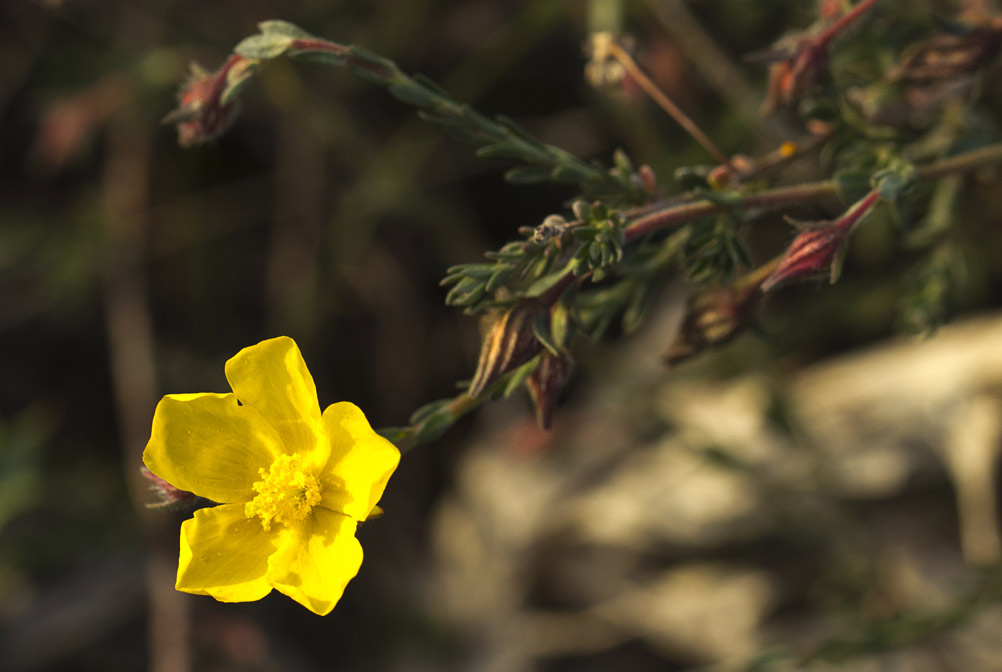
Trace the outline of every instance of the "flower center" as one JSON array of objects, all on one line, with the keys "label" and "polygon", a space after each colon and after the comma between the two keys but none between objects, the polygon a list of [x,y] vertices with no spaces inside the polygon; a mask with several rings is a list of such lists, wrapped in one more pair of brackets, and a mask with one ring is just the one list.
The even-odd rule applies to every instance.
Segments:
[{"label": "flower center", "polygon": [[260,516],[264,530],[270,530],[272,522],[284,523],[302,520],[308,515],[314,506],[321,501],[321,486],[317,478],[303,469],[303,460],[298,453],[291,455],[280,455],[267,471],[262,467],[258,472],[263,479],[254,483],[252,487],[257,494],[254,499],[245,505],[245,515],[249,518]]}]

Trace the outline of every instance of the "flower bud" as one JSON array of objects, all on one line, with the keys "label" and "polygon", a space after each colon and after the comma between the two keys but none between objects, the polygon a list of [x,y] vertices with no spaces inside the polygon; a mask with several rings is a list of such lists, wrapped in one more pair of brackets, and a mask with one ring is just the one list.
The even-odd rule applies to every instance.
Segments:
[{"label": "flower bud", "polygon": [[177,488],[156,475],[143,465],[140,469],[140,474],[150,482],[150,489],[155,493],[156,501],[147,505],[147,508],[156,509],[171,509],[184,508],[195,503],[199,498],[192,493]]},{"label": "flower bud", "polygon": [[494,319],[486,329],[476,372],[469,388],[469,395],[475,397],[482,393],[484,389],[503,375],[527,362],[539,353],[542,347],[533,330],[533,323],[540,313],[540,308],[537,302],[521,302]]},{"label": "flower bud", "polygon": [[553,412],[559,397],[573,369],[573,363],[569,355],[563,354],[557,356],[547,350],[543,354],[539,365],[526,382],[534,405],[537,421],[541,429],[549,429],[552,422]]},{"label": "flower bud", "polygon": [[244,78],[256,62],[234,53],[215,73],[209,73],[193,63],[191,67],[191,74],[181,88],[178,98],[179,106],[163,118],[162,123],[177,125],[179,144],[184,148],[211,141],[223,133],[234,120],[238,107],[235,101],[223,103],[224,93],[231,84]]},{"label": "flower bud", "polygon": [[789,48],[789,57],[775,62],[770,66],[767,92],[766,113],[800,100],[811,88],[828,64],[828,53],[826,45],[818,45],[814,40],[805,39],[799,41]]},{"label": "flower bud", "polygon": [[775,287],[789,282],[828,276],[833,283],[837,278],[836,258],[844,252],[844,246],[848,232],[836,224],[830,224],[804,231],[795,237],[776,270],[762,285],[763,291],[768,291]]},{"label": "flower bud", "polygon": [[820,222],[800,225],[804,230],[795,237],[776,269],[762,284],[762,291],[768,291],[777,286],[790,282],[827,276],[832,284],[836,282],[841,271],[841,263],[845,253],[847,240],[852,231],[872,209],[881,197],[880,189],[874,189],[833,222]]}]

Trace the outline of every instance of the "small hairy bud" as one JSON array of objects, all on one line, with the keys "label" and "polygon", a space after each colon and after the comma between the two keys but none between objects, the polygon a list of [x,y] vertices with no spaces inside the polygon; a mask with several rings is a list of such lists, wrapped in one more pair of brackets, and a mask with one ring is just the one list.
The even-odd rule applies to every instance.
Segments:
[{"label": "small hairy bud", "polygon": [[234,53],[218,71],[210,73],[195,64],[191,65],[191,73],[179,91],[177,107],[162,119],[163,124],[176,124],[179,143],[184,148],[211,141],[226,131],[236,115],[238,108],[236,101],[223,102],[224,94],[231,83],[241,78],[255,62]]},{"label": "small hairy bud", "polygon": [[143,465],[140,469],[140,474],[150,482],[150,489],[155,493],[156,501],[148,504],[146,508],[157,509],[173,509],[182,508],[195,503],[198,498],[192,493],[177,488],[156,475]]},{"label": "small hairy bud", "polygon": [[827,44],[818,44],[812,39],[803,39],[795,42],[789,49],[789,57],[771,64],[769,71],[768,92],[766,107],[767,112],[783,107],[799,100],[810,90],[828,64]]}]

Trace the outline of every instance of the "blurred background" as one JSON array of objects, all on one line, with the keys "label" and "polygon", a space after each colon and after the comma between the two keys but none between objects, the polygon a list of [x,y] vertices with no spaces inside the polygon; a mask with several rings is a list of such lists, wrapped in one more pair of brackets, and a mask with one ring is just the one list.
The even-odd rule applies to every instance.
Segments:
[{"label": "blurred background", "polygon": [[[192,59],[212,69],[263,19],[282,18],[330,39],[363,45],[433,79],[486,114],[507,113],[547,142],[604,162],[620,146],[674,189],[673,169],[709,159],[636,91],[596,92],[584,83],[582,46],[592,28],[620,26],[637,40],[639,61],[726,152],[762,153],[790,135],[790,120],[758,117],[767,72],[742,58],[814,19],[813,2],[725,0],[662,1],[376,0],[366,2],[5,0],[0,6],[0,637],[0,668],[15,670],[671,670],[718,663],[786,670],[797,657],[817,655],[817,670],[1002,670],[1002,611],[998,606],[997,455],[1002,442],[1002,276],[998,176],[985,170],[966,181],[960,206],[966,280],[956,297],[957,323],[926,342],[894,335],[904,264],[886,221],[864,229],[838,286],[787,289],[766,303],[760,328],[721,351],[669,372],[660,361],[677,328],[686,287],[666,282],[638,334],[577,350],[578,370],[552,432],[537,430],[526,397],[487,406],[438,441],[406,456],[383,498],[387,516],[360,529],[366,562],[332,615],[320,619],[277,593],[257,603],[229,605],[173,592],[180,514],[147,512],[152,497],[138,471],[155,404],[166,392],[227,391],[223,363],[243,347],[283,333],[296,339],[316,380],[322,406],[351,399],[377,427],[404,424],[414,408],[453,392],[474,371],[479,343],[477,320],[446,309],[438,281],[452,264],[474,261],[563,207],[572,192],[562,186],[507,186],[502,165],[481,161],[385,94],[338,70],[276,62],[246,92],[234,127],[211,145],[182,151],[172,128],[160,126]],[[753,246],[763,260],[781,249],[790,229],[778,214],[766,220]],[[998,77],[987,78],[985,118],[999,118]],[[788,182],[822,178],[807,161],[783,177]],[[794,214],[809,220],[836,214],[815,207]],[[949,13],[950,2],[921,7]]]}]

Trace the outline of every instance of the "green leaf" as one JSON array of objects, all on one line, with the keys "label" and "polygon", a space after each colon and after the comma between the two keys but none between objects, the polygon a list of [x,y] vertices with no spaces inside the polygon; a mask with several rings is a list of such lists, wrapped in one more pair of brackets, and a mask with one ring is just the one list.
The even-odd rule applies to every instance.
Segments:
[{"label": "green leaf", "polygon": [[397,444],[402,440],[411,434],[412,430],[408,427],[387,427],[385,428],[380,428],[375,430],[377,434],[388,440],[392,443]]},{"label": "green leaf", "polygon": [[495,118],[496,122],[516,136],[526,142],[535,147],[541,147],[540,142],[525,129],[512,119],[504,115],[497,115]]},{"label": "green leaf", "polygon": [[511,160],[529,160],[533,157],[527,157],[524,148],[511,143],[502,142],[493,145],[489,145],[476,150],[476,155],[480,158],[488,159]]},{"label": "green leaf", "polygon": [[443,407],[426,418],[417,429],[415,438],[420,443],[430,442],[440,437],[455,422],[455,418],[451,411]]},{"label": "green leaf", "polygon": [[451,397],[431,402],[417,409],[411,416],[408,421],[412,426],[420,423],[453,401]]},{"label": "green leaf", "polygon": [[571,314],[568,305],[563,302],[557,302],[550,311],[550,331],[554,344],[558,350],[565,351],[569,343],[570,334],[571,328]]},{"label": "green leaf", "polygon": [[590,171],[585,167],[573,164],[563,163],[553,168],[550,174],[550,178],[557,182],[575,184],[580,182],[589,177]]},{"label": "green leaf", "polygon": [[550,169],[544,166],[531,165],[519,166],[510,169],[505,172],[504,176],[507,181],[514,184],[533,184],[546,182],[550,180]]},{"label": "green leaf", "polygon": [[481,280],[475,278],[465,277],[448,292],[445,301],[446,305],[466,305],[476,299],[483,295],[485,291],[484,284]]},{"label": "green leaf", "polygon": [[246,58],[261,60],[268,60],[276,58],[286,52],[294,41],[294,38],[287,35],[277,34],[258,34],[244,39],[235,48],[236,53]]},{"label": "green leaf", "polygon": [[353,74],[364,80],[381,85],[386,85],[396,77],[403,78],[394,62],[390,60],[359,47],[353,46],[350,53],[354,57],[355,63],[350,63],[349,68]]},{"label": "green leaf", "polygon": [[837,249],[831,261],[829,281],[831,285],[837,282],[841,275],[848,247],[848,244],[842,244]]},{"label": "green leaf", "polygon": [[634,171],[634,167],[631,160],[624,150],[618,148],[614,151],[613,158],[613,162],[618,169],[627,175],[632,175]]},{"label": "green leaf", "polygon": [[313,35],[291,23],[281,20],[267,20],[258,23],[258,27],[261,33],[267,35],[281,35],[295,38],[308,39],[318,39]]},{"label": "green leaf", "polygon": [[504,389],[502,393],[502,398],[507,398],[533,374],[540,362],[540,356],[538,355],[510,373]]},{"label": "green leaf", "polygon": [[557,272],[547,275],[533,283],[525,292],[525,297],[536,297],[540,296],[563,280],[568,271],[565,268]]},{"label": "green leaf", "polygon": [[548,350],[556,356],[559,356],[560,350],[554,341],[550,328],[550,316],[544,313],[538,316],[533,322],[532,329],[537,340]]},{"label": "green leaf", "polygon": [[405,81],[388,87],[388,91],[392,96],[405,103],[420,108],[428,108],[433,106],[437,99],[437,95],[431,92],[417,84]]},{"label": "green leaf", "polygon": [[436,82],[430,78],[422,74],[416,74],[411,77],[414,81],[443,98],[449,98],[449,93]]},{"label": "green leaf", "polygon": [[503,286],[514,270],[514,266],[505,265],[497,268],[487,281],[486,286],[486,291],[493,292],[500,287]]}]

